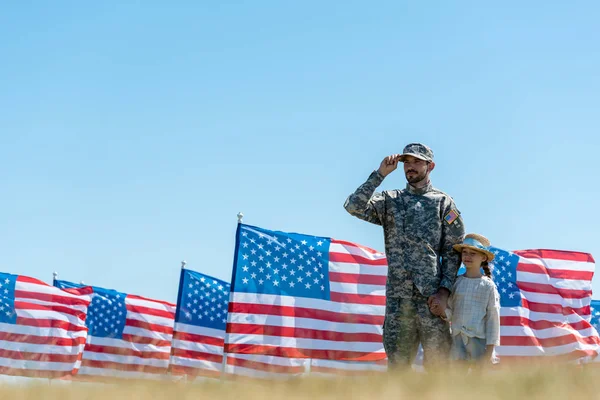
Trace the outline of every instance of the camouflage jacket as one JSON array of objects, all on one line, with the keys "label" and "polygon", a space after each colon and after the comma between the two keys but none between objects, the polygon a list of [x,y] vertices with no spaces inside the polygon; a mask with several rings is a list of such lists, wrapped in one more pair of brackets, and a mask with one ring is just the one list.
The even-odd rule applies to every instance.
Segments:
[{"label": "camouflage jacket", "polygon": [[460,254],[451,248],[454,244],[461,243],[465,232],[462,218],[451,197],[443,192],[432,187],[430,182],[426,187],[417,189],[408,184],[405,189],[375,192],[376,188],[380,185],[384,178],[378,171],[374,171],[365,182],[352,194],[347,198],[344,207],[352,215],[369,222],[383,226],[388,270],[386,293],[388,297],[411,298],[413,291],[413,283],[423,296],[429,296],[437,292],[440,287],[444,287],[451,291],[460,265]]}]

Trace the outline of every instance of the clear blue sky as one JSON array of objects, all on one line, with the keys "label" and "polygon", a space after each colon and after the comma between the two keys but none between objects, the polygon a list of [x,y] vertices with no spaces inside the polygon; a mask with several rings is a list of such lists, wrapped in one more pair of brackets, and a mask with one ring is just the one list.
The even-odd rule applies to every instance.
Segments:
[{"label": "clear blue sky", "polygon": [[[600,121],[600,7],[597,2],[534,1],[493,4],[486,2],[330,2],[308,1],[211,2],[185,1],[7,2],[0,12],[0,173],[1,182],[0,269],[51,281],[53,270],[63,278],[175,302],[182,259],[192,268],[228,281],[231,274],[237,211],[245,213],[244,222],[266,228],[327,236],[353,241],[383,250],[382,229],[352,217],[343,210],[344,200],[388,154],[400,152],[405,144],[418,140],[432,146],[438,164],[431,177],[434,185],[452,195],[464,217],[467,231],[488,235],[494,245],[508,249],[549,248],[590,252],[600,261],[598,161]],[[404,175],[398,172],[389,176],[380,189],[405,187]],[[600,273],[594,278],[595,297],[600,299]]]}]

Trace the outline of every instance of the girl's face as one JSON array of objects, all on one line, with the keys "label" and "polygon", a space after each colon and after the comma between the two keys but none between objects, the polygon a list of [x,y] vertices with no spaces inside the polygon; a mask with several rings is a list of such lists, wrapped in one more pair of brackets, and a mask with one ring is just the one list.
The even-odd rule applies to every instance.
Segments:
[{"label": "girl's face", "polygon": [[462,261],[464,265],[468,268],[480,268],[483,262],[487,261],[486,255],[482,253],[469,248],[463,248],[462,253]]}]

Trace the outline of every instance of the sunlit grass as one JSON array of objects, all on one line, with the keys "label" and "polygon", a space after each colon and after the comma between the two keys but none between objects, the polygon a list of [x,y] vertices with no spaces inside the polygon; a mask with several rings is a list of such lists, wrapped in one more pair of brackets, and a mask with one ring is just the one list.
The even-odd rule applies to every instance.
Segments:
[{"label": "sunlit grass", "polygon": [[196,383],[181,383],[164,382],[156,383],[82,384],[59,385],[37,384],[15,386],[3,385],[0,390],[1,399],[27,400],[31,399],[68,400],[80,400],[159,399],[170,400],[183,399],[206,400],[229,399],[233,400],[306,399],[310,400],[329,399],[342,399],[346,400],[363,399],[391,400],[402,399],[488,399],[497,398],[517,400],[522,398],[537,399],[600,398],[600,367],[584,368],[563,364],[467,373],[464,369],[453,367],[440,372],[420,373],[415,372],[379,374],[370,376],[329,378],[319,377],[307,377],[284,381],[243,381],[239,382],[223,381]]}]

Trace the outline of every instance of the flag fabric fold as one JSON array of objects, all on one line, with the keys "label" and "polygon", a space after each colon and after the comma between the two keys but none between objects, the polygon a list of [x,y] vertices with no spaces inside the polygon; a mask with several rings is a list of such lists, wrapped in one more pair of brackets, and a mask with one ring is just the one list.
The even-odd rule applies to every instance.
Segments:
[{"label": "flag fabric fold", "polygon": [[[82,361],[77,378],[85,380],[142,379],[163,379],[168,371],[175,313],[175,304],[134,295],[94,286],[92,286],[92,301],[88,310],[87,324],[89,331],[83,353]],[[54,280],[54,286],[64,289],[82,287],[83,285],[61,280]]]},{"label": "flag fabric fold", "polygon": [[41,378],[67,378],[77,374],[80,365],[88,330],[85,324],[88,307],[91,301],[91,288],[84,288],[65,291],[30,277],[5,273],[0,273],[0,374]]}]

